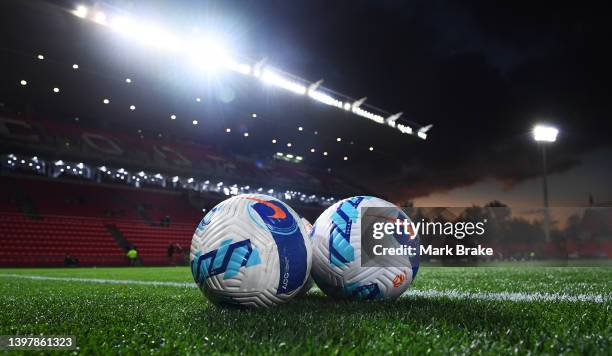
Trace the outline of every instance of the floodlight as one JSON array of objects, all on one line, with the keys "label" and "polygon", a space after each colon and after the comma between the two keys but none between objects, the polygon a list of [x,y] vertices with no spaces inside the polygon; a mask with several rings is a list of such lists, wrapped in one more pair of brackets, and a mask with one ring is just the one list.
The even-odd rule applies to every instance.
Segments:
[{"label": "floodlight", "polygon": [[410,126],[402,124],[403,123],[396,123],[395,127],[402,133],[408,134],[412,134],[413,133],[413,129]]},{"label": "floodlight", "polygon": [[22,80],[21,79],[20,84],[23,86],[27,85],[27,81],[26,80]]},{"label": "floodlight", "polygon": [[388,125],[392,127],[396,127],[396,121],[402,116],[403,112],[398,112],[398,113],[391,115],[385,119],[385,121]]},{"label": "floodlight", "polygon": [[350,104],[343,104],[343,102],[332,97],[320,91],[309,91],[309,96],[313,99],[325,104],[339,108],[347,107],[350,109]]},{"label": "floodlight", "polygon": [[295,93],[300,95],[304,95],[307,89],[306,87],[298,83],[288,79],[275,72],[265,68],[261,77],[265,83],[279,87]]},{"label": "floodlight", "polygon": [[366,110],[365,110],[358,106],[354,105],[357,104],[361,105],[359,101],[352,105],[352,112],[357,115],[369,119],[378,123],[381,124],[385,123],[385,118],[380,115],[375,114]]},{"label": "floodlight", "polygon": [[535,141],[540,142],[555,142],[559,131],[555,127],[543,125],[536,125],[533,129],[533,136]]},{"label": "floodlight", "polygon": [[73,12],[73,14],[81,18],[85,18],[86,17],[88,13],[88,9],[87,7],[83,5],[80,5],[76,7],[76,8]]}]

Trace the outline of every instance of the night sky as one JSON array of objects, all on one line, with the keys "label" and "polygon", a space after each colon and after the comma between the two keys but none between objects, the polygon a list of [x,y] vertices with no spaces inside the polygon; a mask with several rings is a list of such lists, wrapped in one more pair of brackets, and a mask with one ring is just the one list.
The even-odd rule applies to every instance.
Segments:
[{"label": "night sky", "polygon": [[[539,205],[541,201],[540,154],[529,133],[533,125],[540,122],[556,125],[560,130],[559,140],[548,147],[551,197],[551,205],[585,205],[591,193],[597,203],[610,204],[612,200],[612,144],[609,136],[612,131],[610,90],[612,54],[608,49],[610,34],[606,8],[548,1],[518,3],[513,1],[229,1],[107,1],[111,6],[178,27],[198,26],[203,31],[222,32],[233,49],[251,58],[267,57],[270,64],[313,81],[324,78],[325,86],[357,98],[367,96],[368,102],[389,112],[404,112],[404,116],[424,125],[434,124],[426,142],[407,136],[404,141],[391,140],[384,153],[393,159],[371,161],[362,158],[344,169],[357,176],[374,192],[380,191],[397,203],[413,200],[416,204],[433,206],[481,204],[497,199],[512,205]],[[382,139],[392,130],[378,127],[370,133]],[[75,3],[56,1],[63,6],[70,7]]]}]

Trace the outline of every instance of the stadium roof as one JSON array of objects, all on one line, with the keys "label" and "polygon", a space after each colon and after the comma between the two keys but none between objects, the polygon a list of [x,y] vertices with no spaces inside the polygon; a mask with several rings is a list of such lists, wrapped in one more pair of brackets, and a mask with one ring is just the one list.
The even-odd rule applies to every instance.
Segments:
[{"label": "stadium roof", "polygon": [[115,34],[108,27],[74,16],[74,4],[37,1],[27,3],[9,1],[2,4],[5,21],[1,24],[4,37],[1,53],[3,59],[1,96],[5,104],[23,112],[33,111],[39,115],[96,124],[112,128],[116,122],[148,136],[166,135],[189,136],[233,150],[266,155],[282,152],[303,156],[305,162],[331,169],[353,167],[360,163],[371,166],[372,162],[390,162],[403,159],[405,155],[398,147],[408,148],[424,141],[356,115],[264,83],[231,71],[210,75],[195,71],[183,58],[171,52],[160,52]]}]

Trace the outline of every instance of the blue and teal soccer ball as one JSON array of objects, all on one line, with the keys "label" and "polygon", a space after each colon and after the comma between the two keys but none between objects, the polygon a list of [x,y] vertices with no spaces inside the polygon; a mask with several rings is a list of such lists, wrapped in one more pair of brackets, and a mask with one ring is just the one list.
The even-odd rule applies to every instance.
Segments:
[{"label": "blue and teal soccer ball", "polygon": [[[312,274],[313,278],[318,287],[328,296],[341,299],[368,300],[382,300],[399,298],[409,287],[418,270],[419,263],[418,256],[394,256],[393,266],[362,266],[361,221],[361,215],[364,208],[383,208],[394,220],[408,218],[402,210],[393,204],[378,198],[366,196],[357,196],[340,201],[326,209],[314,224],[311,238],[313,251]],[[418,250],[418,237],[398,236],[397,246],[407,242]]]},{"label": "blue and teal soccer ball", "polygon": [[311,244],[305,227],[298,214],[286,204],[270,196],[255,194],[246,194],[233,197],[217,205],[207,213],[196,229],[192,241],[190,255],[191,270],[195,281],[206,297],[218,303],[260,307],[269,307],[288,301],[298,294],[309,277],[311,265]]}]

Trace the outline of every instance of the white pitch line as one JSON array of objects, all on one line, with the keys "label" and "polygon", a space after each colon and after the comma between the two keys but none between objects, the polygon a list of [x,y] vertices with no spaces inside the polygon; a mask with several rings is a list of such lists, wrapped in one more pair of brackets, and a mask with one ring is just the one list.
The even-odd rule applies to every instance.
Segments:
[{"label": "white pitch line", "polygon": [[163,286],[181,287],[190,288],[196,288],[195,283],[179,282],[157,281],[129,280],[98,279],[90,278],[59,277],[33,275],[11,274],[0,274],[0,277],[15,278],[28,279],[33,280],[56,281],[79,282],[105,284],[117,284],[140,285]]},{"label": "white pitch line", "polygon": [[[540,301],[563,302],[571,302],[576,303],[580,302],[603,303],[612,300],[612,295],[588,293],[590,294],[584,294],[539,293],[509,292],[467,292],[455,290],[437,291],[439,290],[409,290],[401,297],[406,298],[424,298],[437,299],[442,298],[456,300],[510,301],[515,302],[535,302]],[[82,282],[86,283],[109,284],[141,285],[160,286],[166,286],[188,288],[197,288],[196,283],[180,282],[158,281],[130,280],[121,280],[89,278],[60,277],[33,275],[11,274],[0,274],[0,277],[48,281]],[[310,291],[321,291],[315,287]]]}]

